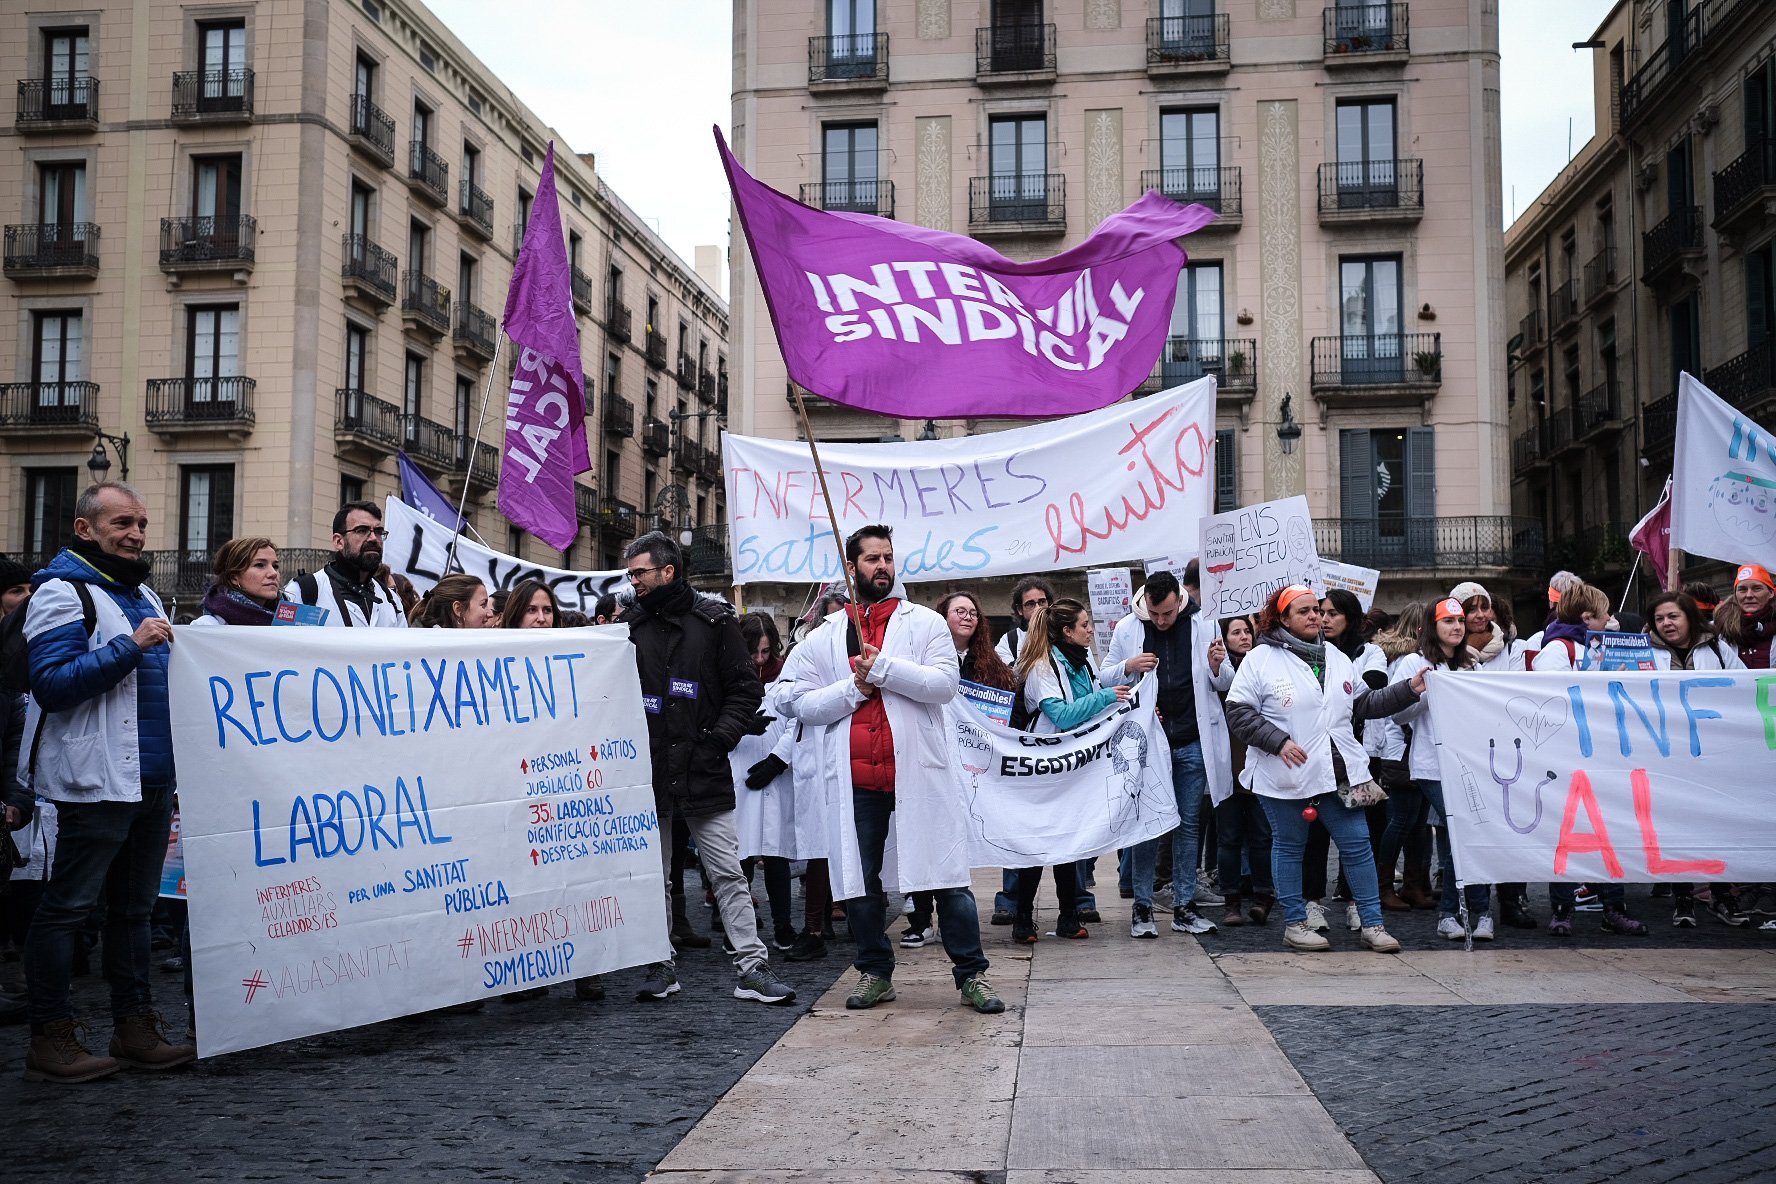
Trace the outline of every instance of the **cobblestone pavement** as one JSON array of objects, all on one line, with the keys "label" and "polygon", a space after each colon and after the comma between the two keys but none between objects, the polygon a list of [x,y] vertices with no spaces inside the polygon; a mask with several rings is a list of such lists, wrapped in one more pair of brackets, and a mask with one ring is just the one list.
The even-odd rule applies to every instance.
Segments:
[{"label": "cobblestone pavement", "polygon": [[1688,1006],[1639,1004],[1590,1007],[1260,1007],[1255,1010],[1371,1169],[1387,1184],[1590,1184],[1596,1182],[1724,1184],[1771,1180],[1776,1168],[1776,1007],[1724,1005]]}]

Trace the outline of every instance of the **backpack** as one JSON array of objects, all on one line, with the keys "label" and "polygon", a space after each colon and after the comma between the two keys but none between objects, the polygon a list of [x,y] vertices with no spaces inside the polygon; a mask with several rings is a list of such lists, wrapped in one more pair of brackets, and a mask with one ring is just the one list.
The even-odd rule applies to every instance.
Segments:
[{"label": "backpack", "polygon": [[[0,619],[0,690],[15,694],[29,694],[31,690],[27,643],[24,630],[26,614],[29,606],[28,600]],[[81,602],[85,635],[90,638],[96,629],[96,610],[90,590],[84,580],[64,581],[72,584]]]}]

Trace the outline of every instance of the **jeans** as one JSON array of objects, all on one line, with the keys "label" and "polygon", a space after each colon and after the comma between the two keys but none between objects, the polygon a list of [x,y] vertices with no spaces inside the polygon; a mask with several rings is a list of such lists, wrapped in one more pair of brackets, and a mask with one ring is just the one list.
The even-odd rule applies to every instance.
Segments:
[{"label": "jeans", "polygon": [[[1446,822],[1435,830],[1438,859],[1443,872],[1439,913],[1446,916],[1457,916],[1459,904],[1456,872],[1447,822],[1442,784],[1440,780],[1415,780],[1413,785]],[[1475,918],[1490,911],[1490,884],[1467,884],[1465,893],[1469,918]]]},{"label": "jeans", "polygon": [[1097,908],[1095,894],[1087,884],[1087,877],[1090,872],[1091,865],[1095,862],[1095,858],[1076,861],[1075,870],[1077,905],[1079,911],[1094,910]]},{"label": "jeans", "polygon": [[110,987],[113,1018],[123,1018],[151,1006],[151,914],[157,898],[168,843],[175,787],[143,785],[141,802],[58,803],[59,833],[52,872],[35,913],[25,947],[24,965],[29,991],[29,1021],[37,1026],[72,1018],[70,982],[75,950],[83,923],[103,897],[106,907],[102,946],[102,971]]},{"label": "jeans", "polygon": [[[1207,791],[1206,772],[1199,741],[1171,749],[1173,789],[1181,823],[1172,833],[1173,898],[1176,909],[1190,905],[1195,892],[1198,841],[1201,803]],[[1161,839],[1152,839],[1136,845],[1130,863],[1130,873],[1136,904],[1151,907],[1154,876]]]},{"label": "jeans", "polygon": [[1252,894],[1262,897],[1275,896],[1271,873],[1271,829],[1257,794],[1235,792],[1214,808],[1217,826],[1219,876],[1222,892],[1230,896],[1239,894],[1242,881],[1242,853],[1251,871]]},{"label": "jeans", "polygon": [[[1324,822],[1339,850],[1341,864],[1353,890],[1362,925],[1369,928],[1382,925],[1377,878],[1364,810],[1345,806],[1335,794],[1324,794],[1316,799],[1320,820]],[[1303,859],[1310,825],[1301,815],[1307,800],[1280,799],[1259,795],[1272,831],[1272,874],[1286,924],[1304,923],[1307,916],[1302,884]]]},{"label": "jeans", "polygon": [[994,897],[994,913],[1014,914],[1016,909],[1017,869],[1002,869],[1002,883],[1000,891]]},{"label": "jeans", "polygon": [[[885,845],[896,794],[853,789],[854,818],[864,879],[864,896],[846,902],[848,922],[858,951],[853,966],[864,973],[891,978],[896,961],[886,931],[887,922],[881,877]],[[941,941],[953,964],[952,972],[958,988],[971,976],[986,971],[989,965],[983,951],[975,899],[969,887],[933,889]]]},{"label": "jeans", "polygon": [[[740,975],[767,961],[766,947],[757,932],[757,921],[749,885],[741,867],[734,811],[729,810],[714,814],[683,817],[683,821],[696,844],[703,872],[709,877],[726,938],[735,948],[734,964]],[[669,835],[673,820],[669,805],[656,797],[661,836]],[[670,880],[673,852],[672,844],[661,842],[662,869]],[[672,894],[669,882],[666,891],[667,915],[670,925]]]}]

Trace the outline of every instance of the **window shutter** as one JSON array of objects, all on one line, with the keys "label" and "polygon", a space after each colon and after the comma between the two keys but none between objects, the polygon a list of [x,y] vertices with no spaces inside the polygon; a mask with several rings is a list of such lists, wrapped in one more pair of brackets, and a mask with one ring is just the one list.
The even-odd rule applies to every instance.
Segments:
[{"label": "window shutter", "polygon": [[1428,426],[1408,429],[1406,445],[1406,497],[1408,562],[1423,565],[1435,563],[1436,552],[1435,467],[1434,430]]},{"label": "window shutter", "polygon": [[1770,280],[1770,254],[1767,246],[1745,254],[1745,299],[1748,346],[1756,346],[1769,335],[1770,302],[1768,297]]},{"label": "window shutter", "polygon": [[1377,539],[1377,508],[1374,477],[1374,455],[1369,431],[1345,429],[1340,432],[1341,547],[1339,556],[1328,556],[1348,562],[1365,563],[1373,554]]},{"label": "window shutter", "polygon": [[1225,513],[1238,507],[1238,487],[1235,448],[1235,435],[1232,429],[1217,430],[1215,440],[1215,513]]}]

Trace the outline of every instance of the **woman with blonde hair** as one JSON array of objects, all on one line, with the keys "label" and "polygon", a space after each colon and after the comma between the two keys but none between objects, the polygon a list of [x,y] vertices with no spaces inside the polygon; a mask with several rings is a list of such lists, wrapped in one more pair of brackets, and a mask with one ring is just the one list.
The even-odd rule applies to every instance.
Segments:
[{"label": "woman with blonde hair", "polygon": [[279,563],[276,547],[269,538],[255,536],[231,539],[218,548],[212,560],[214,579],[202,600],[202,614],[191,623],[200,625],[239,625],[260,626],[273,624],[278,605],[282,602]]}]

